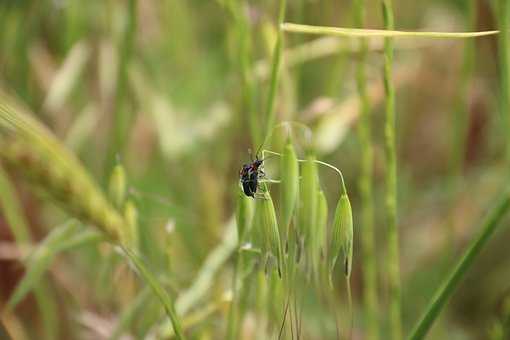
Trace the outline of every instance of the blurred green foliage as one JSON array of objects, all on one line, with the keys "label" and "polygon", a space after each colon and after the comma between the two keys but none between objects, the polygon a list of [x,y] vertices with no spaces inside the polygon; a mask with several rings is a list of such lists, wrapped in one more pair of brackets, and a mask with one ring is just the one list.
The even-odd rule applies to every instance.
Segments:
[{"label": "blurred green foliage", "polygon": [[[225,333],[230,289],[235,263],[233,216],[236,208],[239,168],[250,159],[247,150],[254,147],[250,131],[254,119],[262,130],[269,89],[272,51],[277,37],[278,1],[37,0],[15,1],[0,0],[0,88],[25,103],[50,130],[75,153],[106,192],[115,162],[123,164],[127,178],[126,199],[138,209],[139,254],[173,299],[187,334],[192,338],[222,338]],[[439,284],[480,226],[476,223],[492,203],[492,198],[507,181],[508,163],[503,159],[507,149],[508,126],[500,111],[501,72],[497,37],[486,37],[471,41],[395,40],[394,74],[396,93],[398,177],[398,201],[404,334],[408,334]],[[359,220],[361,205],[359,188],[360,142],[356,129],[360,107],[356,85],[356,67],[360,59],[357,40],[285,34],[281,69],[275,103],[276,121],[299,121],[313,129],[316,157],[343,169],[353,210],[354,238],[352,276],[354,337],[364,339],[363,296]],[[15,311],[2,314],[2,321],[15,339],[31,339],[55,323],[42,315],[39,305],[57,309],[59,333],[45,330],[47,339],[58,334],[61,339],[129,334],[139,338],[172,334],[159,303],[128,270],[126,262],[108,245],[92,241],[56,257],[35,295],[37,305],[30,294]],[[510,230],[502,230],[482,252],[430,334],[430,338],[475,339],[508,335],[508,301],[510,276],[507,246]],[[47,195],[35,193],[16,171],[7,172],[17,203],[0,212],[0,307],[2,311],[21,280],[26,256],[40,244],[54,226],[62,224],[68,217]],[[381,338],[388,338],[388,315],[384,189],[384,105],[382,39],[367,41],[367,58],[363,58],[372,127],[374,224]],[[498,28],[496,1],[398,1],[393,3],[396,29],[438,31],[480,31]],[[312,25],[354,27],[354,15],[351,1],[288,0],[285,21]],[[323,320],[329,310],[315,306],[321,298],[303,288],[303,337],[313,339],[336,336],[334,325]],[[331,170],[318,168],[326,201],[337,202],[339,193],[338,178]],[[257,337],[254,312],[243,303],[251,297],[240,296],[244,338]],[[379,1],[367,1],[365,28],[383,28]],[[23,212],[30,237],[20,241],[10,232],[18,210]],[[261,135],[274,133],[266,148],[282,153],[287,129],[259,131]],[[298,158],[305,158],[309,141],[301,129],[291,129]],[[348,315],[347,295],[341,286],[334,292],[340,315]],[[277,157],[266,162],[268,177],[277,177],[279,161]],[[245,283],[247,290],[268,279],[261,277]],[[463,67],[466,52],[473,57],[471,67]],[[271,185],[272,198],[279,197],[278,185]],[[291,60],[299,51],[301,59],[291,64]],[[56,307],[41,300],[57,301]],[[329,207],[330,222],[335,210]]]}]

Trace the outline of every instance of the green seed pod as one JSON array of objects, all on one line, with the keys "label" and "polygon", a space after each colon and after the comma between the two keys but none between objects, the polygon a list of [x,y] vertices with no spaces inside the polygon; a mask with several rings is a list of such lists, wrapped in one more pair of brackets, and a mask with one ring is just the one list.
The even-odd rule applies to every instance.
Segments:
[{"label": "green seed pod", "polygon": [[238,242],[241,243],[245,240],[247,236],[246,233],[250,230],[253,218],[254,208],[253,204],[253,200],[245,195],[241,187],[238,191],[238,196],[236,214],[236,219],[238,238]]},{"label": "green seed pod", "polygon": [[130,200],[128,200],[125,205],[124,212],[125,221],[126,221],[128,229],[128,241],[133,249],[138,249],[139,245],[139,240],[138,217],[138,210],[134,203]]},{"label": "green seed pod", "polygon": [[289,137],[286,143],[281,160],[281,224],[280,226],[285,235],[284,239],[287,239],[289,225],[294,212],[298,194],[299,182],[299,169],[297,157]]},{"label": "green seed pod", "polygon": [[300,194],[300,205],[298,222],[298,229],[300,236],[304,238],[305,253],[309,254],[309,247],[313,242],[312,238],[314,237],[315,231],[317,200],[318,181],[317,168],[314,157],[310,155],[305,162],[302,163],[301,170],[301,182],[299,194]]},{"label": "green seed pod", "polygon": [[110,199],[114,205],[117,209],[121,209],[123,207],[126,195],[126,176],[124,168],[119,162],[115,166],[110,177],[109,184],[109,195]]},{"label": "green seed pod", "polygon": [[315,230],[316,237],[314,237],[313,250],[313,259],[314,273],[318,279],[326,245],[327,226],[328,212],[327,201],[323,191],[319,190],[317,193],[317,202],[316,225],[316,232]]},{"label": "green seed pod", "polygon": [[278,227],[274,205],[271,197],[265,186],[261,186],[261,192],[264,197],[257,200],[256,205],[255,219],[257,224],[257,229],[255,233],[261,235],[262,247],[265,253],[270,252],[277,260],[278,271],[281,271],[282,267],[282,252]]},{"label": "green seed pod", "polygon": [[341,251],[344,257],[344,273],[346,277],[350,277],[353,253],[353,225],[351,205],[348,197],[346,193],[342,193],[339,200],[336,208],[334,220],[331,233],[330,256],[329,254],[330,262],[330,275],[333,270]]}]

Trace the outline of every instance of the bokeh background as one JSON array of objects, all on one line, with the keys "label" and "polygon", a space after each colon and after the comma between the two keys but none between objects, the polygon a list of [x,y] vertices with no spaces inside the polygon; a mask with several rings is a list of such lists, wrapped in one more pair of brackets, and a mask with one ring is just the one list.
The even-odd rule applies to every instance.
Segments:
[{"label": "bokeh background", "polygon": [[[0,2],[0,87],[18,98],[75,153],[102,186],[106,188],[113,165],[120,161],[126,169],[130,196],[139,210],[141,248],[147,262],[164,276],[170,291],[177,296],[195,283],[204,263],[223,241],[234,215],[239,166],[249,160],[248,151],[253,146],[248,111],[260,112],[260,121],[268,92],[271,54],[276,36],[277,1],[254,1],[58,0],[16,1],[4,0]],[[404,330],[409,330],[480,225],[480,220],[507,179],[506,147],[508,143],[507,112],[500,112],[500,73],[498,40],[495,36],[468,40],[396,39],[395,76],[397,107],[398,201],[403,297]],[[276,98],[277,121],[300,121],[313,129],[317,158],[339,167],[344,172],[354,212],[355,257],[352,282],[356,319],[361,320],[362,281],[357,218],[360,209],[359,190],[360,145],[356,129],[360,110],[355,75],[359,54],[355,39],[285,34],[282,72]],[[56,318],[50,333],[31,294],[13,312],[5,313],[2,319],[16,339],[34,339],[43,334],[63,339],[108,338],[123,312],[139,294],[123,262],[112,258],[108,246],[89,245],[57,255],[40,283],[48,287]],[[481,254],[434,327],[430,339],[486,339],[509,320],[510,271],[508,246],[510,230],[502,228]],[[373,131],[375,224],[382,339],[386,337],[387,291],[385,267],[386,251],[384,193],[384,104],[382,39],[372,39],[366,64]],[[439,0],[413,1],[394,1],[396,29],[439,31],[478,31],[498,28],[496,1]],[[66,216],[51,200],[35,191],[15,173],[8,173],[36,243]],[[353,27],[352,1],[322,0],[289,0],[285,21],[315,25]],[[22,261],[32,245],[17,246],[4,217],[5,210],[0,212],[0,306],[4,306],[24,272]],[[190,334],[198,339],[221,339],[228,307],[221,305],[190,328]],[[154,333],[155,325],[161,322],[157,301],[149,299],[125,333],[139,339]],[[215,270],[208,289],[198,302],[203,305],[218,299],[231,282],[233,261],[227,256]],[[321,169],[321,184],[330,203],[339,196],[336,173]],[[367,1],[366,28],[383,28],[379,1]],[[353,337],[363,340],[364,331],[360,320]],[[296,146],[302,158],[302,136],[296,133]],[[256,327],[248,323],[243,334],[248,339]],[[320,338],[313,330],[306,337]]]}]

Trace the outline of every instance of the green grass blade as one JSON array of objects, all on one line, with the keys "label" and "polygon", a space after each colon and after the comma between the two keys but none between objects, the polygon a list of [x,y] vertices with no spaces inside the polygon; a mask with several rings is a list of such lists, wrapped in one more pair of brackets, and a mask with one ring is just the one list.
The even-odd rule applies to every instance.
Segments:
[{"label": "green grass blade", "polygon": [[147,301],[150,297],[150,290],[148,286],[144,287],[134,299],[121,313],[119,317],[116,325],[114,329],[110,338],[112,340],[116,340],[120,338],[129,328],[131,324],[135,321],[135,317],[141,312]]},{"label": "green grass blade", "polygon": [[[27,269],[25,274],[20,282],[17,286],[8,303],[6,308],[13,308],[33,289],[37,287],[42,276],[51,264],[58,253],[68,249],[73,248],[91,240],[90,236],[91,231],[82,229],[77,221],[71,221],[63,225],[52,230],[44,240],[37,246],[29,257],[27,263]],[[95,236],[92,240],[96,239],[97,233],[93,232]],[[79,237],[79,242],[76,242],[76,237]]]},{"label": "green grass blade", "polygon": [[304,25],[291,23],[282,23],[282,29],[287,32],[321,35],[329,35],[343,37],[368,38],[372,37],[387,38],[391,37],[396,38],[469,38],[493,35],[498,34],[498,30],[483,31],[477,32],[433,32],[411,31],[398,31],[391,29],[381,30],[371,29],[346,28],[323,26]]},{"label": "green grass blade", "polygon": [[175,307],[179,315],[187,314],[190,310],[203,300],[213,285],[215,277],[234,252],[238,244],[237,239],[236,226],[232,217],[225,227],[223,234],[224,235],[221,243],[209,253],[198,273],[193,281],[193,284],[186,290],[182,292],[176,300]]},{"label": "green grass blade", "polygon": [[494,207],[489,213],[484,222],[480,232],[477,237],[473,239],[470,245],[454,269],[439,288],[436,293],[419,322],[418,322],[408,338],[414,340],[423,339],[426,335],[435,320],[438,316],[450,297],[453,293],[471,266],[483,247],[493,234],[510,207],[510,190],[507,190],[502,196]]},{"label": "green grass blade", "polygon": [[145,283],[149,285],[154,293],[158,298],[162,304],[168,317],[169,317],[171,322],[177,339],[185,339],[182,331],[182,327],[180,322],[175,311],[174,304],[167,291],[164,289],[155,276],[147,267],[138,256],[130,250],[125,247],[122,247],[123,252],[127,257],[133,264],[139,274]]}]

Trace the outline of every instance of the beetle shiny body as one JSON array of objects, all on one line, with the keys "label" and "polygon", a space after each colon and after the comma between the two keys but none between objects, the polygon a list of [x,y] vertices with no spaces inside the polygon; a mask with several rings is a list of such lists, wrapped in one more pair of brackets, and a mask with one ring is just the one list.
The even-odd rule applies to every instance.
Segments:
[{"label": "beetle shiny body", "polygon": [[243,188],[244,195],[254,198],[257,191],[259,179],[264,176],[264,172],[262,170],[263,160],[259,160],[258,158],[250,164],[244,164],[240,172],[240,181]]}]

